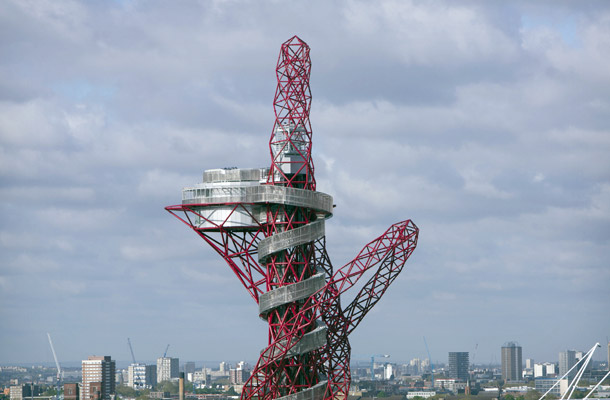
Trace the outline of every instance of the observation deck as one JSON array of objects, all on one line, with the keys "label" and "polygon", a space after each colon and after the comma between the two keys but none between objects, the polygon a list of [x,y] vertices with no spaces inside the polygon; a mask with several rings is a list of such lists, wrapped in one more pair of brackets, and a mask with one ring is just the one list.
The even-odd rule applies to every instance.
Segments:
[{"label": "observation deck", "polygon": [[266,184],[269,173],[269,168],[238,169],[234,168],[204,170],[203,177],[203,182],[191,187],[184,188],[182,192],[182,205],[193,209],[198,214],[192,222],[195,227],[202,230],[216,230],[220,228],[237,230],[242,229],[254,229],[267,222],[266,205],[271,204],[277,204],[307,208],[314,211],[318,219],[325,219],[332,216],[333,206],[333,197],[327,194],[302,189]]}]

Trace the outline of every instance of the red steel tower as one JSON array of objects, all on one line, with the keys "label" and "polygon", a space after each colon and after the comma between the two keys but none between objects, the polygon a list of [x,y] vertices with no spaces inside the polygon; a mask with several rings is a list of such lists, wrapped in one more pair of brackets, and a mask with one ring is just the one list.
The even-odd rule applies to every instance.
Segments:
[{"label": "red steel tower", "polygon": [[[202,183],[184,189],[182,204],[165,208],[191,228],[222,256],[259,306],[259,316],[268,323],[268,341],[242,393],[242,399],[281,399],[290,400],[347,398],[350,380],[350,348],[348,336],[377,302],[400,272],[417,244],[418,228],[409,220],[396,223],[380,236],[365,246],[355,258],[339,269],[334,270],[325,247],[325,220],[331,217],[334,205],[331,196],[317,191],[311,154],[312,132],[309,118],[311,103],[309,81],[311,66],[309,46],[295,35],[282,45],[276,69],[278,83],[274,100],[275,122],[269,143],[271,162],[270,168],[246,169],[217,169],[204,171]],[[343,308],[340,302],[340,295],[354,285],[367,270],[375,270],[373,276],[365,283],[351,303]]]}]

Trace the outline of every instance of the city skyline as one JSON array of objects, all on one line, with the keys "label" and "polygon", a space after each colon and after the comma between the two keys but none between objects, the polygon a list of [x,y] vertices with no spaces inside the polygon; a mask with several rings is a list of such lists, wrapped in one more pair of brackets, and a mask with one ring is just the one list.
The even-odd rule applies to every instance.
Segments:
[{"label": "city skyline", "polygon": [[255,306],[223,262],[162,209],[180,202],[182,188],[200,180],[203,170],[220,167],[268,167],[269,151],[266,142],[273,127],[274,68],[279,44],[296,33],[311,46],[313,156],[319,190],[333,196],[336,207],[326,232],[329,250],[339,266],[396,220],[411,218],[420,229],[418,248],[392,287],[350,339],[355,360],[385,353],[398,360],[427,357],[425,337],[433,360],[447,360],[447,352],[469,352],[471,364],[500,364],[500,347],[513,340],[523,348],[523,358],[556,362],[561,351],[589,349],[596,341],[603,345],[593,359],[606,360],[610,274],[606,261],[610,252],[610,81],[609,6],[604,2],[569,3],[516,1],[510,4],[383,2],[377,7],[364,2],[293,4],[279,10],[273,3],[189,3],[174,7],[160,2],[91,3],[63,0],[49,3],[8,1],[0,5],[1,52],[0,67],[0,237],[0,364],[54,362],[45,333],[50,332],[60,362],[81,360],[92,354],[110,354],[115,360],[131,360],[126,338],[132,338],[136,360],[156,360],[170,343],[169,355],[185,359],[256,359],[268,332]]}]

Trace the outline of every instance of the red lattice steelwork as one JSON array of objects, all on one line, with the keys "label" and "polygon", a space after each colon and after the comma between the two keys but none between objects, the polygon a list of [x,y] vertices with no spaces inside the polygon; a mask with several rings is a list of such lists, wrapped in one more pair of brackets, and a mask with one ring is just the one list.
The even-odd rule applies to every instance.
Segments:
[{"label": "red lattice steelwork", "polygon": [[[309,83],[311,64],[308,45],[295,36],[282,45],[277,67],[278,84],[274,101],[276,119],[269,144],[272,162],[269,170],[208,170],[204,175],[204,183],[183,192],[183,204],[165,208],[190,227],[222,256],[259,306],[260,316],[268,322],[269,340],[243,390],[242,399],[273,399],[284,398],[292,400],[347,398],[350,379],[350,348],[348,336],[380,298],[400,272],[417,244],[418,228],[409,220],[394,224],[383,234],[365,246],[355,259],[334,271],[325,247],[324,221],[332,215],[332,197],[316,191],[313,162],[311,156],[312,135],[309,117],[311,98]],[[340,295],[350,288],[369,270],[375,271],[350,304],[343,308],[340,302]]]}]

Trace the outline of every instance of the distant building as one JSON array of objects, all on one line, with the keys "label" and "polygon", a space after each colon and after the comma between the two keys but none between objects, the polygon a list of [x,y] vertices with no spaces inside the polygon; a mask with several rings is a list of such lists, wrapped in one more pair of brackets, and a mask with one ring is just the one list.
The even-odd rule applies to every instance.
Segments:
[{"label": "distant building", "polygon": [[534,378],[539,378],[546,377],[546,371],[545,364],[536,364],[538,363],[534,364]]},{"label": "distant building", "polygon": [[82,393],[81,398],[84,400],[110,400],[111,396],[115,394],[116,385],[115,380],[116,369],[115,362],[110,356],[89,356],[87,360],[82,360]]},{"label": "distant building", "polygon": [[89,396],[89,400],[102,400],[102,383],[100,382],[89,382],[88,387]]},{"label": "distant building", "polygon": [[384,374],[383,378],[386,380],[390,380],[392,379],[394,375],[394,372],[393,365],[389,363],[384,366],[384,370],[383,374]]},{"label": "distant building", "polygon": [[522,347],[515,342],[508,342],[501,348],[502,378],[506,381],[520,381],[522,377]]},{"label": "distant building", "polygon": [[211,383],[211,377],[206,367],[203,367],[202,370],[194,372],[192,378],[193,383],[196,388],[202,388],[200,387],[207,385],[210,381]]},{"label": "distant building", "polygon": [[405,369],[404,369],[403,373],[411,375],[418,375],[422,374],[425,370],[425,366],[423,365],[424,363],[418,358],[414,358],[409,361],[409,364],[405,365]]},{"label": "distant building", "polygon": [[241,385],[245,383],[250,376],[250,372],[246,370],[239,367],[235,369],[230,369],[229,374],[230,379],[230,383],[234,385]]},{"label": "distant building", "polygon": [[533,369],[535,364],[535,361],[532,359],[526,359],[525,364],[526,368],[531,369]]},{"label": "distant building", "polygon": [[163,357],[157,358],[157,383],[170,380],[179,377],[179,358]]},{"label": "distant building", "polygon": [[533,372],[534,378],[555,377],[557,373],[556,368],[556,364],[546,362],[542,364],[536,363],[534,366]]},{"label": "distant building", "polygon": [[[557,383],[558,378],[536,378],[535,381],[535,390],[543,394],[547,392],[551,387]],[[554,395],[558,397],[563,395],[568,389],[568,379],[561,379],[559,382],[549,393]]]},{"label": "distant building", "polygon": [[146,386],[151,387],[153,387],[157,382],[157,366],[155,365],[146,365]]},{"label": "distant building", "polygon": [[128,380],[128,371],[127,369],[123,369],[121,370],[116,372],[116,384],[119,385],[126,384],[126,383]]},{"label": "distant building", "polygon": [[132,363],[128,368],[127,386],[137,390],[143,389],[147,387],[147,378],[146,374],[147,370],[147,366],[145,364],[137,363]]},{"label": "distant building", "polygon": [[80,396],[79,385],[76,383],[67,383],[65,384],[64,385],[64,400],[80,400]]},{"label": "distant building", "polygon": [[[576,351],[572,350],[567,350],[559,353],[559,377],[563,377],[576,363]],[[571,378],[575,376],[577,371],[576,372],[576,368],[570,372],[567,378]]]},{"label": "distant building", "polygon": [[457,394],[459,390],[464,390],[468,382],[463,382],[456,379],[434,379],[434,389],[443,389]]},{"label": "distant building", "polygon": [[448,366],[449,378],[462,380],[463,381],[467,381],[469,377],[469,352],[449,352],[448,357]]},{"label": "distant building", "polygon": [[[576,363],[580,362],[582,359],[582,361],[579,367],[577,368],[581,368],[584,364],[585,359],[587,354],[585,353],[587,352],[580,351],[576,351],[575,353]],[[590,372],[592,369],[592,363],[590,362],[586,365],[585,372]]]},{"label": "distant building", "polygon": [[426,398],[431,397],[436,395],[436,391],[409,391],[406,396],[407,399],[412,399],[415,397],[419,397]]},{"label": "distant building", "polygon": [[9,392],[9,396],[10,400],[22,400],[24,396],[23,391],[23,386],[21,385],[12,385],[14,386],[10,386]]},{"label": "distant building", "polygon": [[195,362],[189,361],[191,362],[186,362],[184,365],[184,370],[185,374],[190,374],[194,373],[196,368],[195,366]]},{"label": "distant building", "polygon": [[167,399],[171,398],[171,396],[169,392],[155,391],[151,391],[147,396],[153,399]]},{"label": "distant building", "polygon": [[41,388],[37,385],[26,384],[22,385],[16,385],[10,386],[9,392],[9,396],[10,400],[22,400],[34,396],[39,396],[41,392]]}]

